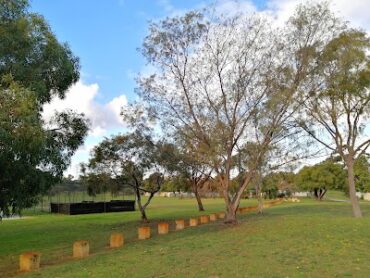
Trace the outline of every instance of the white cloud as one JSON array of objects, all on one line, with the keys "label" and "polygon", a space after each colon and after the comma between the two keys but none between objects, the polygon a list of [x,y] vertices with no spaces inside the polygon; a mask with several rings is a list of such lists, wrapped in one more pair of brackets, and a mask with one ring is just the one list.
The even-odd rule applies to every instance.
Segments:
[{"label": "white cloud", "polygon": [[[370,0],[337,0],[329,2],[331,8],[333,12],[342,17],[346,20],[350,22],[352,26],[364,28],[368,33],[370,30],[370,13],[368,12],[368,8],[370,5]],[[323,2],[319,0],[269,0],[267,3],[267,10],[276,16],[278,22],[283,22],[289,19],[298,4],[316,2]]]},{"label": "white cloud", "polygon": [[253,13],[257,11],[257,8],[252,1],[247,1],[227,0],[218,0],[215,4],[215,10],[217,14],[228,15],[234,15],[238,13]]},{"label": "white cloud", "polygon": [[98,84],[84,84],[83,82],[79,81],[69,89],[64,99],[60,99],[56,97],[49,103],[44,106],[43,117],[45,120],[49,120],[55,113],[55,111],[61,112],[67,109],[71,109],[79,113],[84,113],[91,122],[91,126],[90,135],[95,136],[101,136],[105,134],[108,129],[120,127],[124,127],[124,124],[120,116],[120,109],[127,104],[127,97],[123,94],[114,98],[109,102],[105,104],[99,103],[97,99],[99,95],[99,88]]},{"label": "white cloud", "polygon": [[166,13],[172,13],[175,9],[173,5],[171,4],[170,0],[157,0],[158,5],[162,7]]},{"label": "white cloud", "polygon": [[[240,13],[249,13],[258,12],[269,15],[275,18],[277,24],[281,24],[288,20],[293,13],[298,4],[317,2],[323,2],[320,0],[266,0],[265,9],[259,11],[253,0],[218,0],[214,3],[214,7],[217,13],[229,15]],[[368,32],[370,32],[370,14],[369,12],[370,0],[330,0],[329,4],[331,8],[335,13],[351,23],[352,26],[356,27],[360,27],[364,29]]]},{"label": "white cloud", "polygon": [[172,16],[181,15],[185,13],[187,11],[182,9],[177,9],[171,2],[170,0],[157,0],[157,5],[159,5],[163,10],[166,14],[166,16]]},{"label": "white cloud", "polygon": [[107,130],[103,128],[102,128],[99,126],[96,127],[90,130],[90,135],[93,137],[101,137],[107,134]]},{"label": "white cloud", "polygon": [[[260,10],[259,11],[253,0],[217,0],[213,1],[202,1],[193,8],[201,9],[205,7],[207,2],[212,3],[215,10],[218,14],[230,15],[240,13],[248,13],[261,12],[275,18],[277,24],[283,24],[293,13],[298,4],[317,2],[322,2],[322,0],[267,0],[265,6],[265,10]],[[329,3],[331,8],[334,12],[348,21],[355,27],[360,27],[364,29],[368,32],[370,32],[370,14],[369,12],[370,0],[331,0]],[[167,16],[172,16],[184,14],[188,10],[179,9],[169,0],[156,0],[157,4],[163,9]]]},{"label": "white cloud", "polygon": [[64,99],[60,99],[56,97],[51,100],[53,101],[43,106],[43,119],[46,121],[50,120],[56,112],[60,112],[69,109],[79,113],[84,113],[91,123],[90,130],[84,144],[76,152],[72,158],[71,165],[64,174],[68,175],[70,174],[78,178],[79,173],[79,164],[82,162],[87,162],[89,157],[90,152],[94,146],[98,144],[105,136],[108,136],[115,132],[125,128],[125,126],[120,116],[121,107],[127,105],[127,97],[123,94],[115,97],[106,103],[100,103],[98,99],[99,97],[99,85],[95,83],[93,84],[86,84],[80,80],[69,89]]},{"label": "white cloud", "polygon": [[114,98],[107,104],[107,108],[109,108],[109,111],[112,111],[116,117],[117,122],[118,122],[123,125],[124,123],[121,116],[120,115],[122,107],[126,106],[128,103],[127,99],[125,95],[121,95],[119,96]]}]

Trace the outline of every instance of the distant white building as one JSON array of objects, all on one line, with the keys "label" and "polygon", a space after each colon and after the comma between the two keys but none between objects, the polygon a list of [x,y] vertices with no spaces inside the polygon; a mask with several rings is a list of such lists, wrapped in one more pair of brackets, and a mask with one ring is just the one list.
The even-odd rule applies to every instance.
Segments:
[{"label": "distant white building", "polygon": [[356,196],[360,199],[362,199],[362,198],[367,201],[370,201],[370,194],[369,192],[365,193],[360,192],[356,192]]},{"label": "distant white building", "polygon": [[310,196],[310,192],[295,192],[291,194],[293,195],[291,196],[296,197],[308,197]]},{"label": "distant white building", "polygon": [[363,193],[363,196],[364,200],[370,201],[370,193],[369,192],[367,193]]}]

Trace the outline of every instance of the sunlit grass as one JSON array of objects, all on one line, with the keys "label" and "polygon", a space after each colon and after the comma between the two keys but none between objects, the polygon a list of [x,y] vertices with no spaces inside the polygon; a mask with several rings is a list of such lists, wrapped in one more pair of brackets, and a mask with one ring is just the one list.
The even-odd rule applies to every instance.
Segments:
[{"label": "sunlit grass", "polygon": [[[168,235],[158,236],[154,225],[160,220],[183,218],[198,214],[194,199],[156,198],[148,212],[152,222],[153,238],[144,242],[136,240],[136,228],[140,225],[138,212],[116,213],[73,216],[45,215],[23,220],[5,221],[0,227],[0,272],[9,275],[14,274],[17,267],[18,254],[27,250],[36,250],[42,252],[42,270],[25,275],[31,277],[208,277],[212,276],[229,277],[370,277],[369,251],[370,221],[370,202],[361,202],[364,213],[364,219],[355,219],[351,217],[350,205],[345,203],[305,200],[300,203],[287,203],[265,210],[263,217],[250,212],[239,216],[240,224],[232,227],[225,225],[220,221],[176,232],[172,230]],[[92,255],[87,259],[76,261],[70,258],[73,240],[86,239],[90,241]],[[123,248],[116,250],[108,250],[107,245],[111,231],[120,231],[124,233],[127,243]],[[223,201],[219,199],[206,199],[205,204],[208,213],[223,210]],[[255,203],[254,200],[244,201],[243,206]]]}]

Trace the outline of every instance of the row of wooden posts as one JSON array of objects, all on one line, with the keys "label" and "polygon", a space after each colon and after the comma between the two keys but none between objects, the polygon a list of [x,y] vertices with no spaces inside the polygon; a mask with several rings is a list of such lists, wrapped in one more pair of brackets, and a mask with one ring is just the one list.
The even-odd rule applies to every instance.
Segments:
[{"label": "row of wooden posts", "polygon": [[[31,271],[39,269],[40,265],[40,260],[41,254],[38,252],[25,252],[20,255],[20,271]],[[213,213],[209,215],[202,215],[199,217],[193,217],[189,219],[189,226],[191,227],[198,226],[198,224],[205,224],[210,221],[214,222],[218,219],[225,219],[225,212],[221,212],[219,213]],[[78,259],[88,257],[90,252],[89,242],[86,240],[80,240],[73,243],[73,258]],[[118,248],[124,246],[124,237],[122,233],[115,232],[111,234],[110,239],[110,248]],[[138,228],[138,240],[145,240],[151,238],[151,230],[149,226],[143,226]],[[161,235],[167,234],[169,231],[169,223],[165,222],[159,222],[158,225],[158,234]],[[175,230],[183,230],[185,227],[185,219],[175,220]],[[256,211],[258,208],[258,206],[251,206],[249,207],[238,208],[238,212],[240,213]],[[270,202],[266,202],[263,207],[266,208],[279,204],[284,201],[279,199]]]}]

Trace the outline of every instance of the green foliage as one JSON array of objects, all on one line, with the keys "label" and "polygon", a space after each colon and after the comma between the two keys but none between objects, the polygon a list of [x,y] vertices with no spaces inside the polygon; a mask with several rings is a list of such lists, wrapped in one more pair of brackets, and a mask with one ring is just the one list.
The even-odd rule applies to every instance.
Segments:
[{"label": "green foliage", "polygon": [[47,130],[45,124],[41,119],[39,112],[39,103],[32,92],[7,77],[0,86],[0,193],[0,209],[6,214],[17,212],[24,208],[32,206],[38,199],[39,194],[44,193],[54,184],[61,179],[64,170],[68,167],[71,157],[82,142],[87,132],[86,120],[80,115],[75,114],[69,111],[58,114],[46,125],[55,127]]},{"label": "green foliage", "polygon": [[174,175],[165,180],[164,184],[162,187],[162,191],[173,192],[187,192],[191,191],[191,183],[189,179],[183,175],[181,174],[177,175]]},{"label": "green foliage", "polygon": [[37,196],[38,192],[43,191],[47,185],[47,180],[52,181],[52,176],[48,173],[43,171],[38,167],[41,161],[47,163],[44,159],[47,135],[43,129],[38,115],[37,102],[33,94],[26,89],[11,81],[0,85],[0,171],[0,210],[6,214],[10,213],[10,207],[14,212],[18,212],[18,209],[30,206],[37,201]]},{"label": "green foliage", "polygon": [[70,194],[74,192],[80,192],[84,190],[83,183],[79,180],[75,180],[74,181],[73,176],[69,175],[68,177],[63,177],[61,181],[57,184],[52,187],[48,192],[49,197],[50,196],[53,196],[57,194],[59,194],[63,192],[68,192],[68,194]]},{"label": "green foliage", "polygon": [[262,192],[265,192],[270,198],[272,197],[276,197],[278,194],[278,190],[280,190],[284,191],[289,194],[296,190],[296,187],[294,182],[295,178],[295,174],[291,172],[273,172],[262,178]]},{"label": "green foliage", "polygon": [[95,195],[102,193],[106,193],[109,189],[112,193],[113,189],[110,187],[115,181],[109,177],[109,176],[104,173],[94,174],[96,173],[90,173],[85,175],[81,176],[81,181],[83,185],[84,185],[89,196],[97,196]]},{"label": "green foliage", "polygon": [[87,173],[91,173],[95,174],[97,178],[101,178],[103,174],[116,180],[122,184],[134,187],[143,186],[145,175],[156,169],[157,163],[160,158],[160,153],[150,138],[138,133],[134,133],[126,135],[119,135],[103,140],[98,146],[94,148],[91,159],[90,159]]},{"label": "green foliage", "polygon": [[[135,132],[127,135],[118,135],[107,138],[94,148],[88,167],[85,171],[81,179],[85,181],[89,192],[93,194],[106,191],[111,184],[120,187],[131,187],[135,194],[139,208],[142,214],[142,220],[147,221],[145,210],[152,198],[161,188],[164,182],[163,167],[160,166],[165,164],[168,156],[168,149],[165,144],[158,142],[154,143],[149,135],[146,135],[139,132]],[[140,202],[142,193],[149,193],[149,199],[144,205]]]},{"label": "green foliage", "polygon": [[0,210],[6,214],[17,212],[24,208],[29,207],[37,201],[39,194],[45,193],[50,187],[61,179],[64,171],[70,163],[71,157],[82,143],[88,129],[88,123],[83,114],[78,114],[69,110],[58,113],[48,122],[44,122],[41,117],[42,106],[55,95],[63,98],[66,91],[79,77],[79,67],[78,58],[74,56],[67,45],[59,43],[42,16],[28,12],[28,0],[0,0],[0,108]]},{"label": "green foliage", "polygon": [[[315,65],[316,69],[307,74],[313,84],[302,89],[302,100],[304,104],[302,108],[304,115],[301,119],[299,125],[317,142],[324,146],[328,152],[338,154],[346,166],[348,179],[348,188],[354,217],[362,217],[361,209],[356,196],[356,180],[354,172],[354,161],[367,152],[370,145],[370,134],[366,128],[370,114],[370,58],[369,54],[370,48],[370,39],[367,33],[360,29],[351,28],[345,23],[328,12],[325,13],[332,19],[325,25],[330,28],[326,35],[320,37],[320,43],[313,45],[313,55],[307,55],[307,59],[311,65]],[[312,15],[309,21],[303,22],[303,26],[309,22],[314,22],[319,27],[317,20],[323,18]],[[312,32],[307,27],[305,31]]]},{"label": "green foliage", "polygon": [[354,164],[355,182],[356,186],[356,190],[362,192],[370,192],[370,165],[369,158],[364,155],[362,156],[361,156],[357,159],[356,160]]},{"label": "green foliage", "polygon": [[313,166],[306,166],[301,169],[296,176],[295,180],[296,184],[300,189],[308,191],[315,192],[315,195],[317,190],[322,190],[323,194],[330,189],[339,190],[343,190],[346,186],[346,173],[341,164],[335,163],[330,159],[320,163]]},{"label": "green foliage", "polygon": [[40,103],[44,103],[50,101],[52,95],[58,95],[62,98],[71,84],[76,82],[79,78],[79,59],[73,55],[68,45],[59,43],[49,26],[42,16],[27,12],[28,1],[23,0],[19,1],[13,0],[0,0],[0,35],[1,39],[0,50],[0,76],[7,74],[11,74],[16,81],[23,86],[28,88],[36,93],[37,98]]}]

